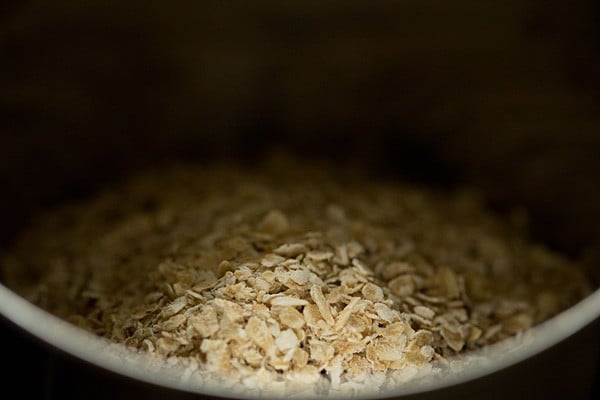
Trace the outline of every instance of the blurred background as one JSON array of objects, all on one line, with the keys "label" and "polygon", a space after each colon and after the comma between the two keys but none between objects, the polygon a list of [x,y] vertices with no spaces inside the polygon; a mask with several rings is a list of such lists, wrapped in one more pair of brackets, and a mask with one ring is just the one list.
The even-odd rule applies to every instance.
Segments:
[{"label": "blurred background", "polygon": [[82,1],[4,0],[0,6],[0,180],[2,186],[0,243],[4,246],[35,209],[55,204],[66,197],[80,196],[126,172],[162,161],[222,157],[258,161],[273,147],[286,147],[307,157],[328,158],[340,164],[357,163],[375,172],[446,187],[465,184],[481,189],[497,211],[523,206],[530,213],[534,236],[560,250],[588,260],[592,274],[598,275],[600,230],[600,3],[593,0],[552,1],[512,0],[497,2],[466,0],[341,1],[276,0],[179,2],[94,0]]},{"label": "blurred background", "polygon": [[[0,179],[17,204],[57,200],[67,191],[81,190],[126,169],[163,159],[223,155],[260,157],[268,147],[278,143],[313,156],[322,156],[399,170],[409,178],[447,183],[461,181],[482,187],[498,204],[519,202],[545,221],[540,233],[550,242],[575,253],[584,241],[600,237],[600,186],[598,182],[600,135],[600,7],[597,1],[550,2],[541,0],[516,0],[489,3],[471,0],[339,1],[316,2],[303,0],[236,2],[208,1],[171,4],[155,1],[9,1],[0,6]],[[39,179],[51,173],[63,179]]]}]

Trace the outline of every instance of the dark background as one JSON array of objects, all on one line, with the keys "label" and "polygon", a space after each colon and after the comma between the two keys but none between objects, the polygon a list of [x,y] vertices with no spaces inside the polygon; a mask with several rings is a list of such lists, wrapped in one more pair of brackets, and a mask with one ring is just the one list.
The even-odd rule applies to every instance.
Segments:
[{"label": "dark background", "polygon": [[[253,163],[274,147],[286,147],[309,158],[328,158],[339,164],[358,164],[377,173],[448,187],[464,183],[481,189],[498,212],[520,205],[530,212],[533,235],[553,247],[586,261],[591,275],[598,280],[600,260],[600,156],[600,6],[597,0],[562,1],[522,0],[487,2],[468,0],[341,1],[315,2],[305,0],[209,1],[182,3],[147,1],[28,1],[4,1],[0,7],[0,181],[2,185],[0,247],[6,246],[35,210],[90,193],[97,187],[132,170],[174,159],[205,160],[221,156]],[[13,382],[24,373],[33,379],[24,389],[39,397],[56,398],[56,379],[64,365],[3,324],[0,328],[0,343],[11,343],[13,368],[4,381]],[[99,385],[89,376],[78,381]]]},{"label": "dark background", "polygon": [[[600,185],[596,185],[600,163],[597,153],[600,143],[600,8],[597,1],[513,0],[498,2],[427,0],[379,1],[334,0],[321,4],[307,0],[232,2],[210,1],[170,4],[154,1],[30,1],[4,3],[0,14],[0,177],[7,190],[19,197],[14,203],[59,200],[66,191],[86,190],[124,170],[175,157],[203,158],[217,154],[260,156],[265,147],[278,143],[315,155],[388,167],[420,180],[471,183],[481,187],[500,203],[521,203],[544,221],[543,238],[576,253],[584,242],[600,237]],[[37,182],[26,192],[24,182]],[[61,181],[44,179],[53,174]]]}]

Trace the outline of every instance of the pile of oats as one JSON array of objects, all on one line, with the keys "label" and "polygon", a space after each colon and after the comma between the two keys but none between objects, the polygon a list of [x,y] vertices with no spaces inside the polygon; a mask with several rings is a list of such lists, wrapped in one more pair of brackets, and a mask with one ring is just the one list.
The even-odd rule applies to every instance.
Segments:
[{"label": "pile of oats", "polygon": [[67,205],[41,218],[20,237],[13,252],[3,260],[5,281],[34,303],[98,335],[195,370],[208,371],[252,388],[267,388],[274,383],[299,382],[312,385],[324,380],[333,387],[384,386],[388,381],[404,381],[452,361],[452,357],[519,334],[577,302],[589,289],[579,266],[537,244],[529,242],[521,230],[487,212],[473,192],[441,193],[393,183],[382,183],[330,173],[293,162],[287,165],[244,172],[223,166],[199,167],[183,166],[160,169],[115,186],[86,203]]}]

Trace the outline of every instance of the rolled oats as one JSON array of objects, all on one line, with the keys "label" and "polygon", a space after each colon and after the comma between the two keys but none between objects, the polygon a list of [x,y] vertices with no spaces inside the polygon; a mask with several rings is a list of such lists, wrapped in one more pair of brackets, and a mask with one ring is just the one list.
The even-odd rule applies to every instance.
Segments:
[{"label": "rolled oats", "polygon": [[[7,282],[37,304],[93,333],[161,357],[166,362],[187,365],[184,379],[193,379],[197,370],[210,371],[249,388],[283,390],[284,385],[314,384],[324,377],[332,387],[377,387],[387,382],[406,382],[434,365],[451,364],[453,355],[482,347],[523,332],[581,299],[589,289],[582,273],[575,264],[531,242],[485,210],[475,200],[464,203],[465,195],[438,195],[402,185],[380,184],[349,178],[343,181],[300,164],[254,174],[221,167],[209,170],[191,167],[167,169],[133,180],[82,205],[63,208],[25,232],[3,265]],[[29,270],[40,280],[21,281],[19,270]],[[150,198],[156,207],[148,212],[143,206]]]}]

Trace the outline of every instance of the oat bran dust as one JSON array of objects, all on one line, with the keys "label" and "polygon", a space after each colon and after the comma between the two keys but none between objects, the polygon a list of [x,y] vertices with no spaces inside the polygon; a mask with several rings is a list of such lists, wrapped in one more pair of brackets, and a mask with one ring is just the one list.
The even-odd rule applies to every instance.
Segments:
[{"label": "oat bran dust", "polygon": [[476,195],[470,192],[442,193],[397,183],[385,183],[333,173],[295,161],[282,166],[245,171],[225,166],[180,166],[158,169],[118,184],[83,203],[66,205],[41,216],[20,237],[2,265],[6,283],[37,305],[100,336],[193,368],[236,380],[248,388],[266,388],[271,383],[326,381],[332,387],[384,386],[388,382],[404,382],[460,355],[524,332],[577,302],[590,289],[578,265],[527,239],[525,233],[486,211]]}]

